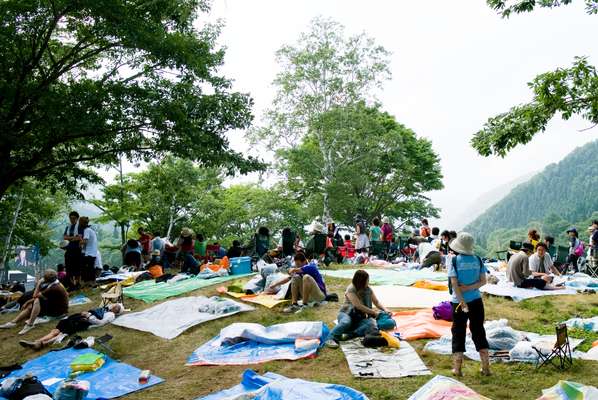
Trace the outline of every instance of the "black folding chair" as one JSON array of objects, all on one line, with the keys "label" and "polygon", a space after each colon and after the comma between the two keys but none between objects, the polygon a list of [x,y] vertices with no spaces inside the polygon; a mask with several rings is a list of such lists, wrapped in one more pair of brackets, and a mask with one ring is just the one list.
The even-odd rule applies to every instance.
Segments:
[{"label": "black folding chair", "polygon": [[[573,362],[570,344],[568,336],[567,325],[563,323],[556,326],[556,334],[557,340],[551,352],[547,355],[535,346],[532,346],[538,355],[538,361],[536,365],[536,370],[547,364],[551,363],[557,368],[563,370],[572,366]],[[558,359],[558,363],[554,362]]]}]

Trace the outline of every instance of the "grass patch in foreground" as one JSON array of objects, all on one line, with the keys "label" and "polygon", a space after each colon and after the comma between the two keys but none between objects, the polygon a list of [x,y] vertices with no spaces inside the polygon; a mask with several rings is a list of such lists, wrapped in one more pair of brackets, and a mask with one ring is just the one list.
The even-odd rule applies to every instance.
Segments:
[{"label": "grass patch in foreground", "polygon": [[[166,380],[163,384],[129,395],[126,399],[181,399],[190,400],[237,384],[244,369],[251,368],[261,373],[271,371],[293,378],[300,378],[315,381],[343,384],[364,392],[371,399],[406,399],[432,377],[430,376],[385,380],[354,379],[350,373],[342,351],[324,348],[317,358],[292,362],[280,361],[251,366],[188,367],[184,365],[189,354],[200,345],[217,334],[221,329],[234,322],[255,322],[267,325],[296,320],[321,320],[331,326],[339,307],[339,303],[331,303],[299,314],[283,315],[280,307],[270,310],[256,305],[256,310],[203,324],[190,329],[175,339],[170,341],[145,333],[114,326],[102,327],[90,333],[96,337],[108,332],[114,336],[111,344],[120,360],[142,369],[148,369]],[[572,369],[562,372],[550,367],[535,372],[535,366],[530,364],[493,364],[493,377],[481,377],[478,372],[480,364],[469,360],[465,362],[463,382],[480,393],[494,400],[516,399],[520,400],[537,399],[542,390],[553,385],[562,378],[598,387],[598,375],[594,373],[595,363],[576,360]],[[487,319],[507,318],[513,328],[543,333],[553,333],[555,324],[577,315],[585,317],[597,315],[598,295],[544,297],[517,303],[503,298],[485,297]],[[0,330],[0,365],[23,362],[40,354],[22,348],[17,344],[20,338],[32,340],[44,334],[54,326],[50,323],[37,328],[22,337],[15,335],[21,329]],[[432,373],[450,376],[451,357],[423,352],[424,339],[412,343]],[[341,299],[348,280],[326,278],[329,291],[338,293]],[[137,311],[153,306],[139,301],[127,299],[127,306]],[[186,295],[216,295],[216,287],[208,287]],[[571,336],[598,339],[596,334],[571,330]],[[99,290],[84,293],[99,305]],[[71,313],[86,310],[90,305],[71,307]],[[0,316],[0,324],[10,320],[12,316]],[[586,342],[583,348],[588,348],[590,343]]]}]

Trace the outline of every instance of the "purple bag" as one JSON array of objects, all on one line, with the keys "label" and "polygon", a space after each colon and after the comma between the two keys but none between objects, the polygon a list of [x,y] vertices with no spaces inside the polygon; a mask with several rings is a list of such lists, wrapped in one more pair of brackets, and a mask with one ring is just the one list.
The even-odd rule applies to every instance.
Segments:
[{"label": "purple bag", "polygon": [[451,321],[453,320],[452,315],[453,314],[452,309],[451,303],[448,301],[444,301],[442,302],[436,306],[432,307],[433,315],[436,320],[440,320],[439,319],[447,321]]}]

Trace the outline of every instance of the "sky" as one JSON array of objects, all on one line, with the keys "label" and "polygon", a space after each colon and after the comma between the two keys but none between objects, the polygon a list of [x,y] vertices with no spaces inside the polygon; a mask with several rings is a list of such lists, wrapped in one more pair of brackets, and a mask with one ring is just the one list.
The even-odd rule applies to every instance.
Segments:
[{"label": "sky", "polygon": [[[271,84],[278,69],[273,53],[284,44],[295,43],[301,32],[306,30],[310,20],[317,16],[330,17],[344,25],[347,34],[366,33],[392,53],[390,68],[393,76],[378,95],[384,109],[419,135],[430,139],[441,160],[445,189],[430,193],[433,204],[442,209],[440,219],[434,222],[443,228],[458,215],[463,215],[478,197],[488,191],[560,160],[577,147],[597,138],[598,129],[578,132],[591,124],[580,119],[553,121],[546,132],[540,134],[529,144],[517,148],[504,158],[478,156],[469,143],[472,135],[482,127],[487,118],[508,110],[511,106],[528,101],[532,96],[527,84],[539,73],[571,65],[575,56],[588,56],[593,63],[598,63],[598,16],[585,15],[582,2],[552,10],[541,10],[503,20],[482,1],[442,1],[413,0],[364,2],[345,0],[260,1],[232,0],[214,0],[209,19],[222,19],[225,24],[219,42],[226,47],[225,63],[221,71],[234,81],[234,90],[250,93],[255,102],[256,124],[273,99],[275,89]],[[249,150],[240,132],[229,135],[233,149],[262,154],[259,149]]]}]

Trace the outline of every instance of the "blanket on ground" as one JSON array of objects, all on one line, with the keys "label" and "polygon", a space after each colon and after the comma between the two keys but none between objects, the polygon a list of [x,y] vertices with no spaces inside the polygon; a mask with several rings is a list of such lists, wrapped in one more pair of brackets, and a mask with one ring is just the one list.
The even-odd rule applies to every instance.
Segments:
[{"label": "blanket on ground", "polygon": [[437,375],[429,381],[408,398],[408,400],[435,400],[439,399],[446,400],[490,400],[490,399],[477,393],[457,380],[440,375]]},{"label": "blanket on ground", "polygon": [[353,376],[360,378],[399,378],[409,376],[430,375],[431,373],[411,345],[406,342],[401,342],[401,347],[397,349],[393,348],[378,349],[376,348],[366,348],[361,344],[362,339],[358,338],[350,341],[342,342],[341,347],[344,353]]},{"label": "blanket on ground", "polygon": [[323,346],[329,332],[324,322],[297,321],[265,327],[259,324],[241,323],[232,324],[222,330],[219,335],[208,341],[193,352],[187,360],[187,365],[243,365],[256,364],[276,360],[294,360],[315,356],[319,348]]},{"label": "blanket on ground", "polygon": [[253,307],[228,299],[217,297],[208,298],[204,296],[186,297],[170,300],[142,311],[123,315],[116,319],[112,324],[141,331],[149,332],[157,336],[167,339],[173,339],[191,327],[208,321],[233,315],[240,312],[253,310]]},{"label": "blanket on ground", "polygon": [[[123,396],[152,386],[162,382],[161,378],[151,375],[147,384],[142,385],[138,381],[141,370],[127,364],[116,361],[104,355],[105,363],[101,368],[94,372],[83,373],[76,379],[90,381],[90,389],[86,399],[109,399]],[[18,377],[29,374],[37,377],[51,394],[59,387],[60,383],[67,379],[71,372],[70,364],[79,355],[90,353],[99,354],[91,349],[76,350],[71,348],[65,350],[47,353],[23,364],[22,369],[11,372],[7,377]]]},{"label": "blanket on ground", "polygon": [[300,400],[307,399],[330,400],[368,400],[364,394],[353,389],[345,386],[333,384],[326,384],[296,379],[290,379],[283,376],[270,372],[260,375],[251,370],[246,370],[243,374],[241,383],[229,389],[210,394],[196,400],[242,400],[250,398],[256,400]]},{"label": "blanket on ground", "polygon": [[[369,281],[370,285],[392,285],[411,286],[417,281],[421,280],[436,281],[438,282],[447,281],[446,273],[434,272],[428,269],[416,270],[399,270],[401,271],[385,269],[366,269],[369,275]],[[345,269],[341,270],[322,270],[321,273],[326,276],[347,279],[351,279],[356,271],[356,269]]]},{"label": "blanket on ground", "polygon": [[393,318],[397,324],[395,331],[399,333],[402,340],[436,339],[442,336],[450,334],[452,323],[448,321],[434,319],[432,309],[416,310],[397,312],[393,313]]},{"label": "blanket on ground", "polygon": [[169,297],[175,296],[195,290],[229,281],[235,279],[242,278],[253,274],[246,274],[244,275],[234,275],[205,279],[198,277],[191,276],[186,279],[156,283],[154,280],[143,281],[124,289],[124,293],[126,296],[147,302],[152,302],[165,299]]},{"label": "blanket on ground", "polygon": [[441,302],[449,299],[448,292],[439,291],[403,286],[392,286],[386,285],[384,286],[373,286],[371,287],[381,304],[389,308],[430,308],[437,305]]}]

